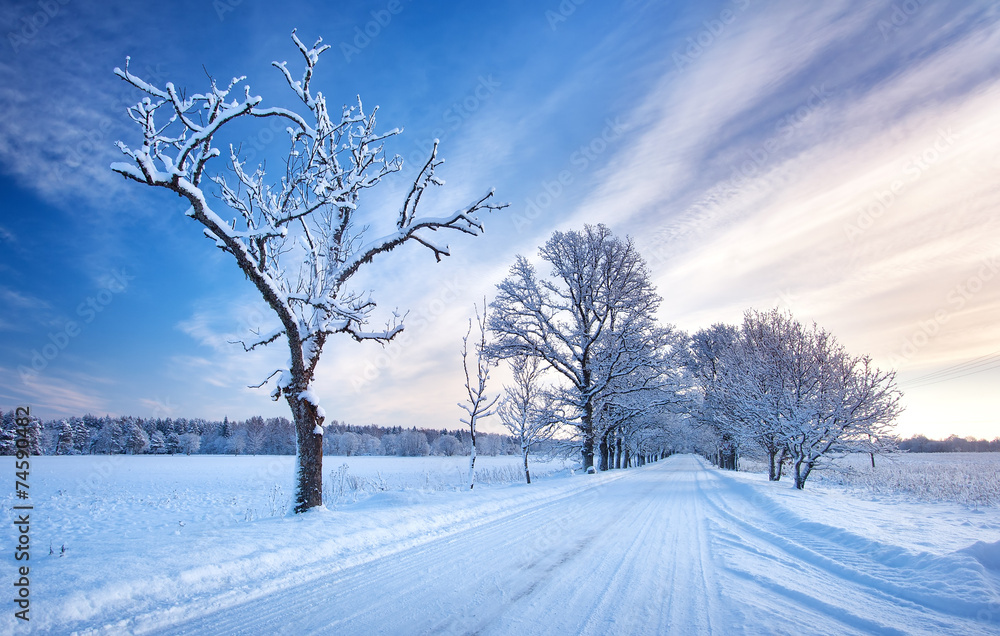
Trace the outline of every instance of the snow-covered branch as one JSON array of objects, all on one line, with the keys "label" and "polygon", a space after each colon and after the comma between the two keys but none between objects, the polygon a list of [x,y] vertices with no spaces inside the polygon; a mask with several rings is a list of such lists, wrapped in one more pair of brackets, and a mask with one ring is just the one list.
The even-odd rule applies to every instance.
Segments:
[{"label": "snow-covered branch", "polygon": [[476,455],[476,426],[480,420],[492,415],[500,396],[489,397],[487,393],[487,384],[491,369],[496,364],[489,356],[486,338],[487,322],[486,303],[484,298],[484,310],[481,316],[476,307],[476,324],[479,335],[473,344],[473,368],[470,372],[470,361],[469,340],[472,334],[473,322],[470,318],[468,331],[463,338],[461,351],[467,400],[457,404],[466,412],[466,418],[460,418],[461,422],[469,426],[471,435],[471,448],[469,474],[469,485],[470,491],[474,486],[474,471]]},{"label": "snow-covered branch", "polygon": [[[263,105],[263,98],[254,95],[242,76],[221,86],[211,79],[205,93],[186,94],[169,82],[160,87],[139,77],[126,66],[114,72],[142,94],[138,102],[127,110],[129,117],[138,128],[141,138],[132,144],[117,143],[126,159],[110,167],[125,178],[177,193],[191,205],[186,214],[201,225],[204,235],[232,258],[274,313],[278,323],[274,330],[240,343],[248,352],[286,338],[290,354],[289,364],[271,395],[288,399],[296,418],[301,459],[309,464],[310,484],[297,500],[303,510],[319,501],[316,435],[321,435],[321,410],[309,386],[328,335],[344,334],[358,341],[389,342],[404,329],[402,318],[394,312],[382,329],[369,327],[377,306],[369,293],[352,292],[347,286],[352,276],[377,256],[410,241],[429,248],[437,259],[450,254],[449,246],[432,236],[441,229],[477,236],[484,232],[482,213],[503,208],[491,190],[462,209],[443,216],[420,216],[426,187],[444,184],[433,172],[441,163],[435,147],[403,202],[399,219],[384,218],[392,232],[372,239],[371,228],[380,225],[363,204],[364,192],[402,168],[402,158],[385,154],[383,142],[401,132],[396,128],[381,133],[376,126],[377,107],[366,111],[360,98],[332,114],[323,92],[315,90],[317,61],[330,48],[319,39],[308,47],[293,30],[291,38],[304,63],[303,73],[296,79],[286,62],[273,62],[300,104],[293,109]],[[287,123],[287,150],[282,171],[277,176],[262,165],[250,165],[241,155],[240,145],[229,138],[231,123],[277,117]],[[220,170],[212,170],[221,148],[227,150]],[[301,444],[313,449],[303,454]]]},{"label": "snow-covered branch", "polygon": [[630,239],[617,239],[605,225],[587,226],[582,231],[556,232],[538,252],[552,267],[552,277],[541,280],[527,259],[518,256],[507,278],[499,284],[490,327],[498,342],[492,347],[495,356],[503,358],[530,356],[538,358],[570,382],[561,392],[562,400],[576,419],[575,425],[581,430],[583,463],[588,468],[593,465],[594,445],[601,431],[595,424],[599,403],[613,394],[638,393],[668,384],[661,348],[668,345],[665,332],[656,327],[653,315],[660,301],[652,286],[647,268]]}]

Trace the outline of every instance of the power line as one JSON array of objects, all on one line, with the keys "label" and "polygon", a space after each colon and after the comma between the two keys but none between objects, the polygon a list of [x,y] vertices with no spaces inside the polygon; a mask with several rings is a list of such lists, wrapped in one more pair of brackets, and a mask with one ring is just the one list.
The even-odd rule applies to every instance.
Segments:
[{"label": "power line", "polygon": [[917,383],[947,375],[956,372],[967,370],[971,368],[991,363],[996,360],[1000,360],[1000,350],[992,353],[979,356],[970,360],[943,368],[906,381],[904,384]]},{"label": "power line", "polygon": [[920,382],[913,381],[901,383],[909,388],[920,388],[969,376],[999,368],[1000,368],[1000,360],[994,360],[991,365],[976,369],[967,370],[963,373],[928,380],[924,380]]}]

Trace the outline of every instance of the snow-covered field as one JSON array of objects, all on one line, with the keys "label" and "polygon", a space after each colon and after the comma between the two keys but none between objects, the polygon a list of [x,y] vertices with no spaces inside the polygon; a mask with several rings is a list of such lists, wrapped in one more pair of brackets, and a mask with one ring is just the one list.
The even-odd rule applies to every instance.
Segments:
[{"label": "snow-covered field", "polygon": [[[900,453],[876,457],[874,469],[868,455],[856,454],[836,459],[831,467],[814,471],[807,482],[807,488],[833,486],[847,489],[856,494],[886,500],[912,500],[930,502],[955,502],[975,508],[1000,506],[1000,453]],[[741,469],[750,472],[767,472],[767,465],[761,461],[741,460]]]},{"label": "snow-covered field", "polygon": [[[896,494],[882,498],[825,483],[801,492],[757,474],[716,471],[694,456],[678,456],[643,468],[591,476],[570,474],[560,461],[534,466],[534,484],[519,484],[518,458],[479,457],[481,482],[473,493],[461,489],[468,458],[327,458],[325,476],[329,509],[293,518],[284,515],[291,489],[291,457],[38,457],[32,459],[31,633],[392,633],[754,633],[885,633],[1000,634],[1000,507],[922,501]],[[1,536],[13,578],[14,524],[7,522]],[[0,620],[1,631],[23,633],[11,602]],[[4,458],[0,465],[13,476],[13,458]],[[9,517],[14,501],[9,495],[4,503]]]}]

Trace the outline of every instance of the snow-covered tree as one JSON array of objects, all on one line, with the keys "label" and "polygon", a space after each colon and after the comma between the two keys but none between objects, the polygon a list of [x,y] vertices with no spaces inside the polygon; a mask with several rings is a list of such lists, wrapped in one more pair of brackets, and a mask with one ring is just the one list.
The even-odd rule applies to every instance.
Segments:
[{"label": "snow-covered tree", "polygon": [[398,435],[396,450],[395,454],[406,457],[413,457],[426,456],[430,454],[430,448],[425,433],[415,430],[405,431]]},{"label": "snow-covered tree", "polygon": [[386,456],[393,456],[398,454],[399,444],[399,434],[387,433],[380,438],[380,445],[379,454]]},{"label": "snow-covered tree", "polygon": [[74,450],[73,445],[73,428],[69,421],[63,419],[59,424],[59,433],[56,442],[55,455],[63,455],[72,454]]},{"label": "snow-covered tree", "polygon": [[189,455],[198,453],[201,447],[201,437],[198,433],[185,433],[179,436],[177,444],[177,452],[181,452]]},{"label": "snow-covered tree", "polygon": [[737,338],[725,351],[717,370],[719,374],[715,385],[719,394],[715,416],[724,431],[730,432],[746,442],[758,446],[767,456],[769,481],[779,481],[789,453],[788,441],[789,433],[787,416],[783,408],[786,403],[786,392],[793,363],[790,358],[792,341],[802,340],[798,333],[802,327],[788,315],[775,310],[764,312],[747,310]]},{"label": "snow-covered tree", "polygon": [[241,427],[233,427],[230,432],[230,435],[226,438],[225,445],[225,452],[235,455],[240,455],[245,453],[248,443],[248,441],[245,429]]},{"label": "snow-covered tree", "polygon": [[246,432],[247,442],[246,450],[251,454],[256,455],[262,452],[267,438],[267,433],[265,421],[261,416],[252,416],[246,420],[244,427]]},{"label": "snow-covered tree", "polygon": [[122,430],[119,420],[108,417],[102,419],[100,428],[94,431],[91,442],[91,452],[97,454],[116,454],[122,452],[123,448],[122,441]]},{"label": "snow-covered tree", "polygon": [[[476,456],[476,427],[479,421],[493,414],[493,410],[500,396],[498,395],[491,398],[487,395],[487,384],[491,369],[495,364],[490,358],[487,348],[486,332],[488,319],[485,298],[482,316],[475,307],[478,336],[473,344],[473,353],[474,361],[470,362],[469,339],[472,334],[473,323],[470,318],[468,330],[462,341],[462,358],[467,399],[457,405],[467,413],[460,421],[470,427],[471,445],[468,482],[470,490],[474,488],[474,471]],[[470,371],[470,364],[475,368]]]},{"label": "snow-covered tree", "polygon": [[[274,63],[301,105],[299,110],[265,106],[238,77],[221,87],[213,80],[205,93],[184,93],[169,82],[160,88],[140,78],[127,67],[114,72],[143,93],[142,99],[127,112],[141,130],[142,142],[133,145],[117,144],[129,161],[112,164],[112,169],[130,180],[175,192],[191,205],[186,214],[202,226],[205,236],[230,255],[273,312],[279,326],[242,343],[248,351],[284,339],[289,351],[288,367],[276,370],[264,383],[278,376],[271,397],[286,399],[294,419],[297,445],[295,512],[322,505],[322,440],[324,413],[311,386],[317,364],[328,337],[343,333],[359,341],[389,342],[404,329],[397,313],[379,329],[368,327],[376,304],[370,293],[348,288],[349,279],[375,258],[411,241],[428,248],[438,260],[450,254],[448,246],[432,237],[439,230],[450,230],[476,236],[484,231],[479,213],[504,206],[492,202],[492,191],[452,213],[434,217],[418,216],[418,207],[428,187],[444,183],[434,172],[442,161],[437,156],[437,143],[411,185],[390,229],[379,235],[370,233],[376,218],[363,215],[362,194],[402,167],[401,157],[386,158],[382,142],[400,131],[377,132],[374,109],[366,113],[360,100],[339,112],[329,109],[325,95],[312,87],[317,62],[329,45],[305,46],[293,31],[292,38],[305,63],[304,73],[296,79],[283,61]],[[232,122],[268,119],[281,118],[287,125],[289,149],[278,179],[269,180],[263,166],[249,166],[240,158],[239,148],[229,145],[226,151],[231,175],[210,171],[212,160],[222,154],[216,144]],[[206,186],[214,186],[221,207],[215,202]]]},{"label": "snow-covered tree", "polygon": [[439,455],[452,456],[461,454],[463,450],[461,443],[455,436],[448,434],[442,434],[435,441],[433,445],[434,452]]},{"label": "snow-covered tree", "polygon": [[358,454],[370,456],[378,454],[380,449],[380,442],[379,438],[367,433],[362,433],[360,437],[359,453]]},{"label": "snow-covered tree", "polygon": [[27,426],[27,430],[28,448],[31,455],[42,455],[42,423],[39,417],[34,416],[30,416]]},{"label": "snow-covered tree", "polygon": [[16,416],[14,410],[4,412],[0,410],[0,441],[0,455],[8,456],[16,454]]},{"label": "snow-covered tree", "polygon": [[732,430],[719,419],[718,414],[720,397],[718,384],[723,372],[721,367],[724,357],[734,345],[739,335],[738,329],[730,325],[717,323],[692,335],[690,344],[691,354],[689,365],[698,386],[701,400],[693,408],[693,414],[698,425],[708,428],[718,436],[718,446],[715,461],[722,468],[735,471],[738,467],[740,444],[739,431]]},{"label": "snow-covered tree", "polygon": [[123,446],[125,451],[130,454],[141,454],[146,452],[150,445],[150,441],[146,433],[138,422],[130,418],[123,428],[122,433],[124,436]]},{"label": "snow-covered tree", "polygon": [[88,415],[81,418],[75,418],[71,419],[73,431],[73,444],[75,453],[87,453],[91,451],[89,446],[91,430],[88,425]]},{"label": "snow-covered tree", "polygon": [[266,427],[268,432],[265,444],[266,453],[271,454],[291,454],[295,452],[295,426],[291,421],[283,417],[269,418],[266,422]]},{"label": "snow-covered tree", "polygon": [[360,445],[360,437],[354,433],[347,431],[341,435],[337,445],[338,447],[338,454],[346,456],[352,456],[358,454],[358,450]]},{"label": "snow-covered tree", "polygon": [[787,407],[790,433],[788,443],[794,468],[795,488],[803,489],[810,473],[830,454],[870,450],[870,440],[886,438],[902,408],[900,404],[901,392],[895,387],[895,371],[884,372],[875,367],[868,356],[855,357],[848,354],[832,335],[814,325],[805,335],[805,342],[796,351],[796,371],[792,374],[794,391],[788,398]]},{"label": "snow-covered tree", "polygon": [[167,450],[167,444],[166,437],[161,430],[154,431],[150,437],[149,453],[154,454],[164,454]]},{"label": "snow-covered tree", "polygon": [[520,446],[526,483],[531,484],[528,460],[528,454],[532,446],[551,437],[562,418],[557,414],[554,396],[545,392],[541,384],[541,377],[544,369],[542,361],[538,358],[525,355],[518,355],[509,360],[514,383],[504,387],[503,397],[497,409],[497,413],[502,423],[512,434]]},{"label": "snow-covered tree", "polygon": [[604,225],[586,226],[583,231],[555,232],[538,253],[552,267],[550,280],[539,278],[534,266],[519,254],[507,278],[500,284],[489,326],[498,339],[495,352],[498,357],[525,355],[538,357],[568,381],[563,397],[579,436],[580,451],[584,470],[593,467],[595,448],[600,432],[595,426],[595,414],[600,398],[615,381],[633,373],[648,360],[639,351],[644,345],[636,334],[648,328],[660,301],[651,284],[647,267],[630,239],[620,240]]},{"label": "snow-covered tree", "polygon": [[[19,436],[17,429],[19,428],[17,424],[18,410],[12,410],[5,413],[0,410],[2,417],[2,426],[0,426],[0,454],[11,455],[16,454],[18,447],[16,443]],[[29,454],[40,455],[42,451],[41,439],[42,435],[41,421],[36,416],[29,416],[29,421],[26,427]]]},{"label": "snow-covered tree", "polygon": [[888,439],[893,422],[901,411],[901,394],[895,384],[895,372],[884,372],[874,367],[869,356],[853,357],[838,343],[833,335],[815,325],[806,328],[789,314],[773,309],[765,312],[747,310],[737,339],[722,356],[721,371],[716,386],[719,392],[718,417],[725,427],[763,448],[769,459],[769,480],[779,480],[785,460],[792,462],[796,488],[803,488],[810,473],[832,455],[853,451],[869,452],[872,439]]}]

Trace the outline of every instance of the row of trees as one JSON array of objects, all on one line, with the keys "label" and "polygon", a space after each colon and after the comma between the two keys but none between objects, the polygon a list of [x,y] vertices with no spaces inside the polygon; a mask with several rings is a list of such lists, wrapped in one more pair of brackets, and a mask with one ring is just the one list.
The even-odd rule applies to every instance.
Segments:
[{"label": "row of trees", "polygon": [[[583,231],[556,232],[538,253],[552,267],[549,276],[540,276],[530,261],[518,255],[508,277],[498,285],[498,295],[483,314],[476,313],[477,338],[474,349],[474,364],[470,364],[469,340],[473,326],[463,340],[462,354],[468,399],[459,405],[467,412],[464,420],[474,437],[476,421],[495,413],[520,445],[526,480],[530,484],[528,450],[543,443],[555,450],[579,452],[583,470],[624,468],[666,455],[671,451],[667,424],[676,420],[689,399],[690,377],[685,368],[686,336],[671,326],[660,326],[654,315],[661,300],[653,288],[646,266],[630,239],[619,240],[605,225],[586,226]],[[486,386],[492,366],[506,361],[513,381],[498,395],[490,397]]]},{"label": "row of trees", "polygon": [[806,326],[780,310],[747,311],[740,326],[718,324],[690,335],[655,319],[661,300],[652,285],[647,267],[631,240],[617,238],[602,224],[577,231],[555,232],[538,254],[551,269],[546,277],[526,257],[518,256],[506,279],[499,284],[487,323],[493,339],[482,347],[485,357],[509,362],[514,382],[506,387],[498,412],[505,426],[521,441],[527,477],[527,450],[534,439],[555,438],[577,447],[585,470],[627,467],[635,456],[640,462],[692,446],[712,456],[722,467],[736,469],[740,452],[760,452],[768,458],[770,480],[780,480],[785,463],[792,465],[796,488],[803,488],[811,472],[833,456],[850,452],[876,453],[895,448],[892,426],[902,407],[894,373],[878,370],[867,356],[851,356],[830,333],[815,325]]},{"label": "row of trees", "polygon": [[894,372],[877,369],[868,356],[851,356],[832,334],[814,324],[807,327],[788,314],[775,309],[767,311],[747,311],[740,326],[717,324],[696,333],[692,339],[692,365],[700,391],[700,405],[694,412],[700,425],[712,428],[719,438],[719,465],[735,469],[739,453],[745,448],[758,449],[767,456],[770,480],[778,481],[787,462],[793,469],[796,488],[803,488],[810,472],[834,455],[850,452],[864,452],[872,455],[895,448],[896,439],[892,433],[894,421],[902,409]]},{"label": "row of trees", "polygon": [[[37,455],[120,454],[255,454],[290,455],[295,453],[295,434],[293,424],[285,417],[267,418],[253,416],[243,421],[191,419],[86,416],[44,421],[34,418],[29,428],[30,451]],[[333,420],[328,426],[324,438],[324,453],[331,455],[388,455],[393,456],[468,455],[472,446],[467,432],[427,429],[350,425]],[[480,453],[490,455],[517,454],[520,450],[512,437],[487,432],[477,439]],[[0,412],[0,455],[14,455],[14,411]]]}]

